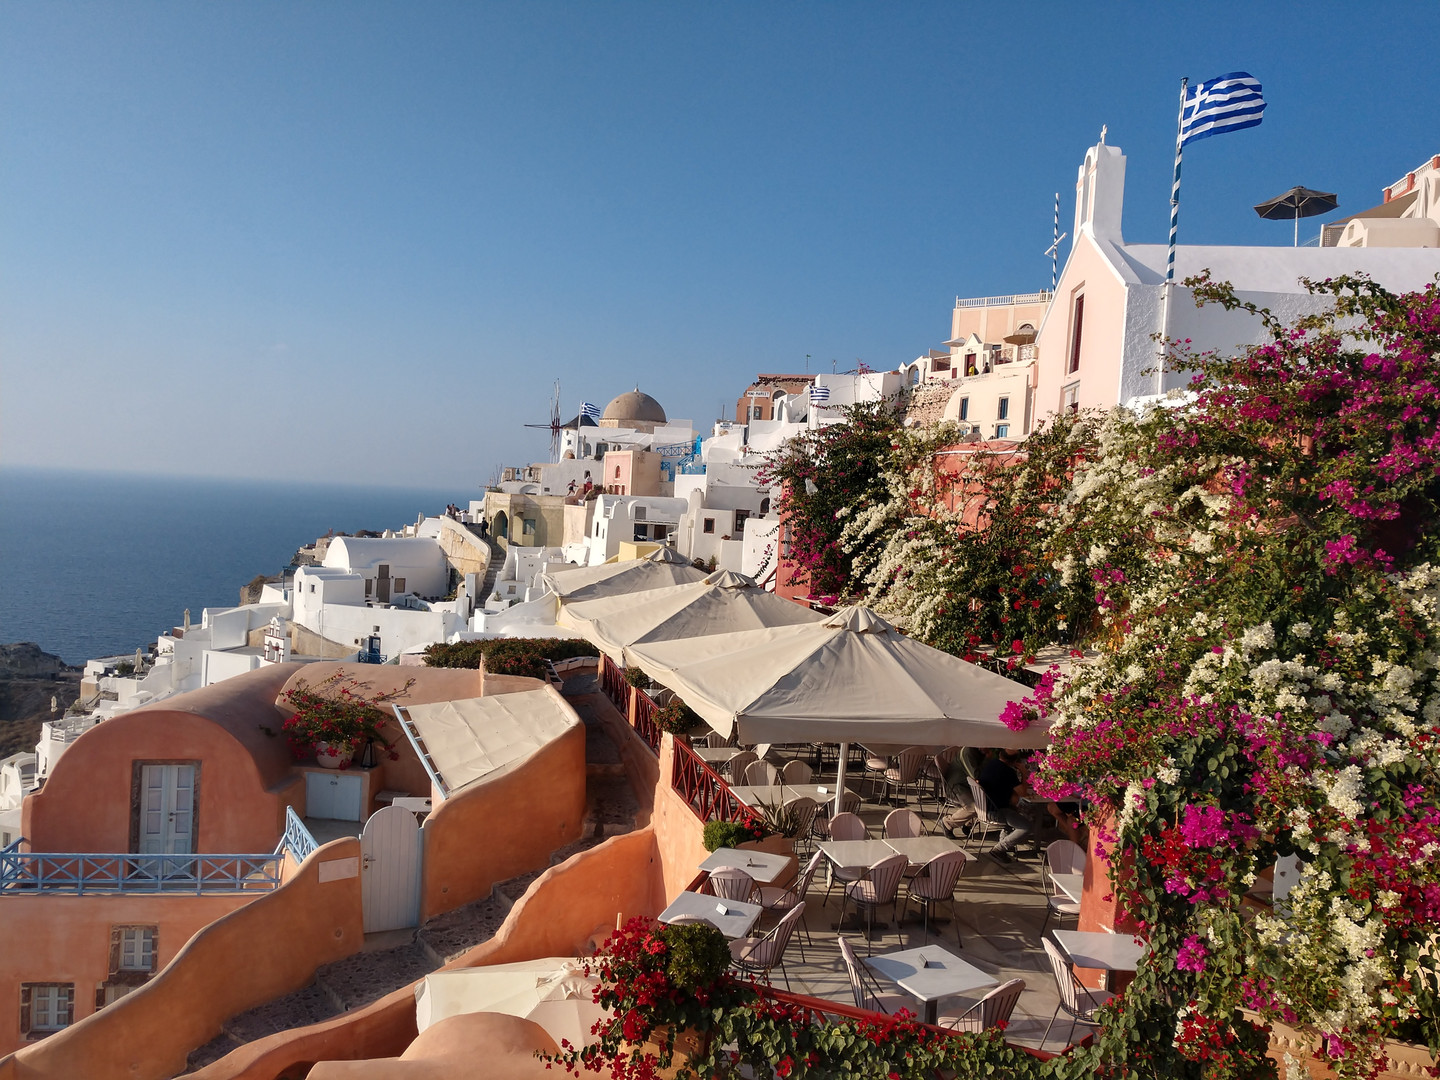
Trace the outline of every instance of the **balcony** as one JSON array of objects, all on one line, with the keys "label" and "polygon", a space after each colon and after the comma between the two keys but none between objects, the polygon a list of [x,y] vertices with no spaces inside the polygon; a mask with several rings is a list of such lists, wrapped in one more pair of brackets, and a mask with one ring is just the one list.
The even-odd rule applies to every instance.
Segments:
[{"label": "balcony", "polygon": [[273,889],[279,885],[282,856],[274,854],[82,854],[21,852],[10,849],[0,852],[0,895],[70,894],[77,895],[152,893],[176,894],[180,893],[209,894]]},{"label": "balcony", "polygon": [[1049,303],[1055,294],[1047,289],[1041,291],[1023,294],[1008,294],[975,298],[962,298],[957,296],[955,303],[956,309],[995,307],[1042,303]]}]

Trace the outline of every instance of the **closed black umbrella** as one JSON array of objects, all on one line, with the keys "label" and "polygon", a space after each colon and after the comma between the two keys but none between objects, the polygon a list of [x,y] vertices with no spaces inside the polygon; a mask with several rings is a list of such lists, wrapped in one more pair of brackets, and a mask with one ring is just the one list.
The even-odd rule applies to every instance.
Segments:
[{"label": "closed black umbrella", "polygon": [[1335,194],[1297,186],[1280,195],[1253,206],[1258,215],[1266,220],[1283,220],[1289,218],[1294,220],[1294,244],[1298,247],[1298,219],[1325,213],[1336,208],[1338,201]]}]

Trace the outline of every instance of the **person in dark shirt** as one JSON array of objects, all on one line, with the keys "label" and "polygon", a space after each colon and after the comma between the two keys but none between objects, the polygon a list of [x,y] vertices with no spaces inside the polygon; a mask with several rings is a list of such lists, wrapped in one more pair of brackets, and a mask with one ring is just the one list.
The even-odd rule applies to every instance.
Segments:
[{"label": "person in dark shirt", "polygon": [[987,761],[980,771],[977,781],[984,792],[992,814],[1001,820],[1009,830],[989,853],[1001,861],[1013,861],[1015,848],[1035,831],[1035,822],[1019,810],[1020,797],[1031,794],[1029,786],[1025,784],[1017,768],[1018,754],[1013,750],[1002,749]]}]

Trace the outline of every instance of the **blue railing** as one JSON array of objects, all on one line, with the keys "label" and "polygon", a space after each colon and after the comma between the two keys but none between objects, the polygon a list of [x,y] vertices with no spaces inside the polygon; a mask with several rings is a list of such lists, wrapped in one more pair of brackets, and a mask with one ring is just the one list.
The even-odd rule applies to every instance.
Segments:
[{"label": "blue railing", "polygon": [[238,855],[184,854],[76,854],[20,852],[8,850],[0,853],[0,896],[43,892],[76,894],[125,892],[200,893],[231,892],[272,889],[280,885],[281,856],[273,854]]},{"label": "blue railing", "polygon": [[277,856],[287,849],[297,863],[301,862],[318,848],[319,844],[292,807],[287,805],[285,832],[276,851]]}]

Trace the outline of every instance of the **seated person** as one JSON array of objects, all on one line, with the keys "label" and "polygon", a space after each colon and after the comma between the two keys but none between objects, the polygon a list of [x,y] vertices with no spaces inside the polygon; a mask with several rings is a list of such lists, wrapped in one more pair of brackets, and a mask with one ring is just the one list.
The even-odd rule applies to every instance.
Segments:
[{"label": "seated person", "polygon": [[1022,780],[1018,769],[1019,755],[1015,750],[1001,749],[985,763],[977,779],[986,796],[992,812],[1010,829],[990,852],[992,857],[1005,862],[1014,861],[1014,848],[1035,833],[1035,822],[1018,809],[1021,796],[1032,794],[1030,787]]}]

